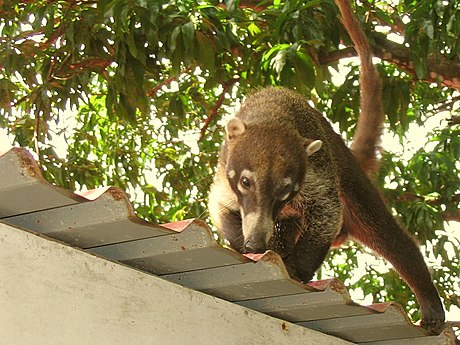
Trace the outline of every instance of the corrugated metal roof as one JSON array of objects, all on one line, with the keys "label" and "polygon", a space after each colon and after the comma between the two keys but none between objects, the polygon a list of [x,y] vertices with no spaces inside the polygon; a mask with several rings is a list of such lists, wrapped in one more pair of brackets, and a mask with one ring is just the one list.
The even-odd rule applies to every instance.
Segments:
[{"label": "corrugated metal roof", "polygon": [[26,149],[14,148],[0,156],[0,218],[2,222],[39,233],[86,250],[95,254],[162,277],[167,280],[285,320],[357,343],[378,344],[455,344],[452,329],[446,329],[440,336],[428,336],[423,329],[412,324],[398,304],[390,303],[361,306],[353,302],[343,284],[335,279],[302,284],[290,279],[281,259],[276,253],[268,252],[255,261],[219,245],[207,225],[199,220],[190,220],[160,226],[146,222],[137,217],[125,193],[119,189],[111,187],[85,193],[78,194],[53,186],[44,179],[37,164]]}]

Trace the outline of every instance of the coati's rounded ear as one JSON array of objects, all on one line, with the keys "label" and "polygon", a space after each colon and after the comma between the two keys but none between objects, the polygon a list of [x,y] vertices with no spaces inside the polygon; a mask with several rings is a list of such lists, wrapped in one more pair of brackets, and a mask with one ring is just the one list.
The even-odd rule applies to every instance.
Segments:
[{"label": "coati's rounded ear", "polygon": [[316,152],[320,149],[322,145],[322,141],[320,140],[315,140],[307,139],[304,141],[304,145],[306,152],[307,156],[310,156]]},{"label": "coati's rounded ear", "polygon": [[226,129],[227,137],[228,139],[232,139],[240,135],[244,132],[246,128],[244,122],[239,118],[236,117],[231,119],[227,122]]}]

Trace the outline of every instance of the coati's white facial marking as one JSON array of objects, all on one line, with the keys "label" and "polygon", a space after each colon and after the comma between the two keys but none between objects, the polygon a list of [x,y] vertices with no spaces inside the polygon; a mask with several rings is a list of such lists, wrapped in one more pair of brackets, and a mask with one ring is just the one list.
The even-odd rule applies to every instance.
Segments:
[{"label": "coati's white facial marking", "polygon": [[254,187],[256,181],[255,180],[255,175],[250,171],[246,169],[244,169],[241,173],[239,182],[237,186],[238,190],[243,194],[247,194],[250,189]]},{"label": "coati's white facial marking", "polygon": [[285,177],[287,178],[283,178],[282,181],[282,186],[287,186],[291,184],[292,184],[292,180],[291,177]]},{"label": "coati's white facial marking", "polygon": [[236,174],[235,170],[231,170],[228,172],[228,176],[231,180],[232,179],[234,178]]},{"label": "coati's white facial marking", "polygon": [[299,191],[299,184],[296,184],[294,187],[294,191],[297,192]]},{"label": "coati's white facial marking", "polygon": [[260,218],[260,210],[255,210],[257,211],[253,212],[243,215],[243,223],[244,221],[243,228],[243,234],[244,238],[247,238],[250,234],[252,229],[256,229],[257,227],[258,222]]}]

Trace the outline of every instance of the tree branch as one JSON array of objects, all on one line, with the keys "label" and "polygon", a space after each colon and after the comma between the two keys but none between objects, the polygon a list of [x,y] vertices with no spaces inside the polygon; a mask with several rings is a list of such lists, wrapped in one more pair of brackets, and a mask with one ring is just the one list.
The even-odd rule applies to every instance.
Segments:
[{"label": "tree branch", "polygon": [[447,211],[443,212],[443,217],[444,221],[448,222],[453,221],[460,222],[460,209],[453,211]]},{"label": "tree branch", "polygon": [[448,121],[449,126],[453,126],[459,124],[460,124],[460,116],[452,116]]},{"label": "tree branch", "polygon": [[454,105],[459,101],[460,101],[460,95],[458,96],[453,97],[449,100],[444,101],[446,102],[438,103],[438,104],[435,108],[436,113],[437,112],[446,111],[452,111]]},{"label": "tree branch", "polygon": [[[39,146],[40,138],[40,113],[38,110],[35,115],[34,125],[34,129],[33,140],[35,153],[36,153],[39,158],[40,156],[40,150]],[[41,166],[41,161],[40,159],[37,161],[39,166]]]},{"label": "tree branch", "polygon": [[318,59],[320,64],[323,65],[328,65],[336,62],[342,60],[340,59],[346,58],[357,57],[357,53],[354,47],[347,47],[345,48],[340,50],[334,51],[328,54],[323,54],[325,53],[321,52],[320,51]]},{"label": "tree branch", "polygon": [[[412,59],[412,54],[411,49],[382,37],[379,33],[374,36],[375,43],[372,47],[375,56],[385,61],[392,63],[396,65],[407,73],[416,77],[415,68]],[[460,61],[449,60],[439,55],[435,57],[429,57],[426,62],[428,71],[427,75],[423,80],[427,82],[438,83],[448,87],[460,90]],[[320,54],[319,59],[320,64],[327,65],[345,58],[357,56],[357,53],[353,47],[348,47],[328,54]]]},{"label": "tree branch", "polygon": [[[384,34],[377,33],[373,33],[374,44],[371,43],[371,48],[375,56],[383,60],[394,64],[406,72],[416,77],[411,48],[388,40]],[[440,55],[428,57],[426,62],[428,71],[427,75],[424,79],[425,82],[438,83],[448,87],[460,90],[460,61],[450,60],[439,54]],[[353,47],[347,47],[347,48],[333,52],[329,54],[320,54],[319,58],[320,64],[327,65],[338,61],[343,58],[358,56]],[[256,11],[260,11],[266,8],[266,5],[261,6],[258,1],[250,0],[240,0],[239,6],[243,8],[251,8]],[[404,34],[404,25],[400,18],[396,17],[394,25],[390,26],[393,32]],[[369,14],[373,11],[371,6],[366,0],[362,3],[369,8]],[[371,19],[381,22],[381,20],[377,15],[373,15]]]},{"label": "tree branch", "polygon": [[[415,68],[412,59],[412,54],[411,49],[382,37],[376,34],[374,38],[375,44],[372,46],[375,56],[385,61],[392,63],[396,65],[409,74],[416,76]],[[428,73],[424,80],[425,82],[439,83],[448,87],[460,90],[460,61],[449,60],[439,55],[435,57],[430,57],[426,60]],[[347,57],[357,56],[356,51],[351,47],[346,48],[327,55],[320,56],[320,64],[329,64]]]},{"label": "tree branch", "polygon": [[223,88],[222,92],[219,96],[216,102],[212,108],[208,110],[207,115],[207,117],[201,129],[200,134],[199,141],[202,141],[206,132],[207,129],[211,123],[217,115],[219,110],[223,103],[225,99],[225,95],[234,84],[240,80],[239,76],[238,78],[234,78],[229,80],[222,84]]},{"label": "tree branch", "polygon": [[[414,65],[412,59],[412,53],[411,48],[405,46],[386,39],[384,35],[375,33],[373,37],[375,41],[374,49],[376,56],[384,60],[395,64],[408,73],[416,76]],[[426,62],[428,73],[425,79],[425,81],[437,83],[456,89],[460,89],[460,61],[449,60],[441,55],[428,57]]]},{"label": "tree branch", "polygon": [[[438,206],[441,204],[441,200],[439,198],[430,200],[426,200],[423,196],[410,192],[406,192],[399,197],[394,201],[399,202],[413,202],[417,201],[420,202],[424,202],[431,206]],[[452,211],[446,211],[442,212],[442,216],[445,221],[455,221],[460,222],[460,209]],[[460,202],[460,194],[454,194],[448,202],[455,203]]]},{"label": "tree branch", "polygon": [[181,75],[190,71],[195,68],[195,64],[185,68],[179,72],[179,74],[170,77],[162,81],[148,91],[147,90],[147,95],[148,97],[152,97],[164,86],[168,85],[174,81],[178,81],[177,80]]},{"label": "tree branch", "polygon": [[174,75],[166,79],[159,83],[154,87],[147,92],[147,96],[149,97],[153,97],[163,86],[168,85],[172,82],[177,80],[178,79],[178,75]]},{"label": "tree branch", "polygon": [[[368,14],[371,19],[369,20],[379,23],[380,25],[390,27],[391,31],[399,34],[404,35],[405,29],[404,23],[400,17],[391,15],[393,22],[394,23],[390,24],[385,20],[384,20],[379,16],[375,10],[375,4],[371,4],[368,0],[363,0],[362,5],[368,10]],[[399,13],[396,7],[390,3],[385,3],[385,7],[392,10],[387,10],[387,13]]]}]

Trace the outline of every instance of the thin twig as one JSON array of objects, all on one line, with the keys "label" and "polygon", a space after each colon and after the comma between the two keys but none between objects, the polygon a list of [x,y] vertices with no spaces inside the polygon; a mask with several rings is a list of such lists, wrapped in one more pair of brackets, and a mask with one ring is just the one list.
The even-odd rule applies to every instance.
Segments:
[{"label": "thin twig", "polygon": [[174,81],[176,81],[181,75],[190,71],[196,66],[192,65],[186,68],[185,68],[179,72],[179,74],[170,77],[162,81],[148,91],[147,94],[148,97],[153,97],[163,86],[168,85]]},{"label": "thin twig", "polygon": [[201,129],[200,134],[199,141],[202,141],[206,133],[207,129],[216,116],[217,116],[218,112],[222,105],[225,99],[225,95],[234,84],[240,80],[239,76],[238,78],[234,78],[230,80],[229,80],[222,84],[223,88],[223,91],[222,91],[213,107],[209,109],[207,113],[207,117]]},{"label": "thin twig", "polygon": [[[37,157],[40,157],[39,140],[40,130],[39,132],[40,118],[40,114],[38,110],[36,113],[34,124],[34,135],[33,139],[34,143],[34,148],[35,152],[37,155]],[[39,158],[37,161],[40,166],[40,164],[41,160]]]}]

